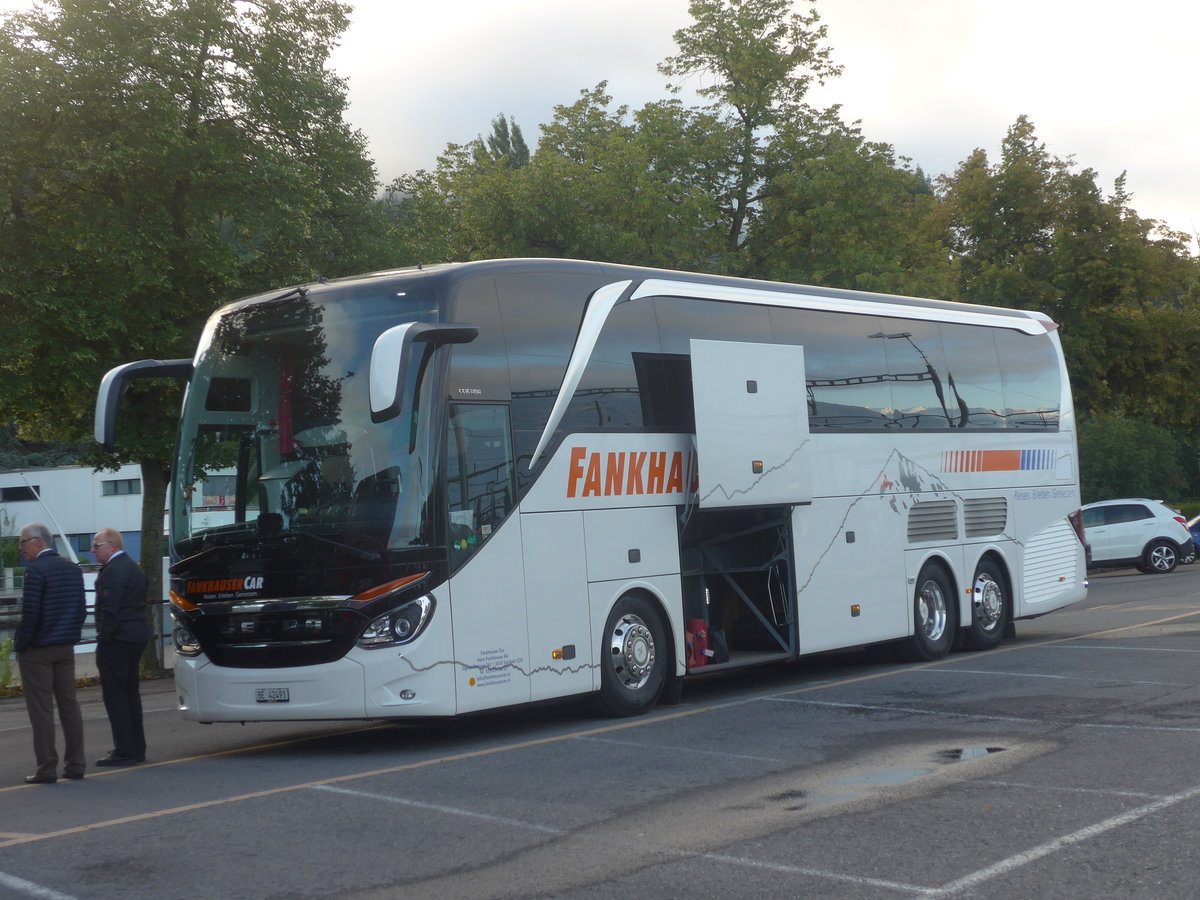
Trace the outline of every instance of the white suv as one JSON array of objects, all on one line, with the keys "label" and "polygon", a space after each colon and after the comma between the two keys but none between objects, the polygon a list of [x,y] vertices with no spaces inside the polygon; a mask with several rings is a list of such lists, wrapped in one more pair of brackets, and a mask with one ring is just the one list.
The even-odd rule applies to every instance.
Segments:
[{"label": "white suv", "polygon": [[1136,566],[1142,573],[1169,573],[1192,551],[1191,535],[1182,516],[1159,501],[1144,499],[1119,499],[1088,504],[1082,507],[1082,518],[1086,539],[1090,546],[1090,564],[1097,567]]}]

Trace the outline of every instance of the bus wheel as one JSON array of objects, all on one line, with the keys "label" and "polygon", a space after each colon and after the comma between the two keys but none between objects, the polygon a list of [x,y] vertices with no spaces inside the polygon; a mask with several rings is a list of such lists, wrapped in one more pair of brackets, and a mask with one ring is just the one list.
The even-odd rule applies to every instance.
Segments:
[{"label": "bus wheel", "polygon": [[627,594],[616,603],[606,622],[601,649],[601,689],[595,697],[595,704],[601,713],[611,716],[629,716],[644,712],[657,701],[667,679],[667,663],[669,656],[664,629],[657,611],[650,602],[639,596]]},{"label": "bus wheel", "polygon": [[898,653],[902,659],[915,662],[941,659],[949,653],[956,628],[953,593],[944,570],[936,564],[930,563],[923,567],[918,577],[914,594],[914,635],[898,644]]},{"label": "bus wheel", "polygon": [[971,603],[972,607],[971,621],[965,632],[967,646],[975,650],[989,650],[995,648],[1002,639],[1009,621],[1009,610],[1005,576],[997,563],[991,559],[984,559],[978,566],[974,578]]}]

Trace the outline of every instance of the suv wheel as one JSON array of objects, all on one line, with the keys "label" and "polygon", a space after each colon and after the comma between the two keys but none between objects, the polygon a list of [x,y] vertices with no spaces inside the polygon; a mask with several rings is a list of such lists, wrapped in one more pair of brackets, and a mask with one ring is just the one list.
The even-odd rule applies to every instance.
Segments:
[{"label": "suv wheel", "polygon": [[1156,540],[1147,545],[1142,557],[1142,564],[1138,567],[1140,571],[1147,574],[1172,572],[1178,564],[1180,559],[1178,547],[1165,540]]}]

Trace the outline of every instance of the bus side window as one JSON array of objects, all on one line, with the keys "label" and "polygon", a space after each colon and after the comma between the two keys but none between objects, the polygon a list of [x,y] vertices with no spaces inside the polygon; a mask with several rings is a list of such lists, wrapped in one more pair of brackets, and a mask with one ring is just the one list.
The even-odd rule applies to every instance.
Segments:
[{"label": "bus side window", "polygon": [[459,565],[497,528],[511,510],[515,493],[513,484],[514,470],[508,406],[499,404],[457,404],[450,409],[446,472],[447,478],[448,530],[454,564]]}]

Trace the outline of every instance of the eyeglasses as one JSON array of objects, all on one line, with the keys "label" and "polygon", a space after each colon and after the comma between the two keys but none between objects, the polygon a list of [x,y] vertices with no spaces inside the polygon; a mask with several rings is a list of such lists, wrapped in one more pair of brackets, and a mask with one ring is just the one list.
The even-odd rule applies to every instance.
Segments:
[{"label": "eyeglasses", "polygon": [[23,538],[18,540],[18,546],[22,545],[27,542],[39,539],[36,537],[29,537]]},{"label": "eyeglasses", "polygon": [[101,541],[92,543],[92,549],[96,549],[102,546],[114,543],[110,541]]}]

